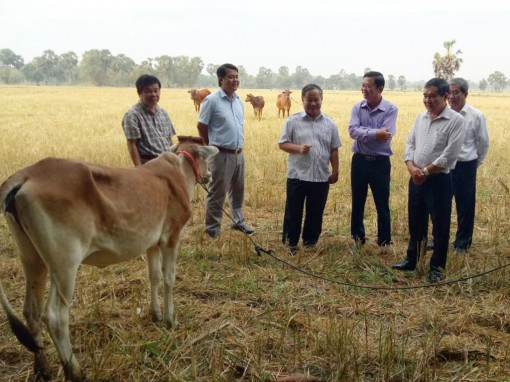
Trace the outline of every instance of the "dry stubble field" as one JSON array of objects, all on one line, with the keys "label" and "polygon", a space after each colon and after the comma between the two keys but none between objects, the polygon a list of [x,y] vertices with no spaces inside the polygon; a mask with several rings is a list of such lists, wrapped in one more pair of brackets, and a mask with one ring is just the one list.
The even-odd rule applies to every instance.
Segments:
[{"label": "dry stubble field", "polygon": [[[246,140],[247,180],[246,213],[248,221],[258,229],[252,240],[263,248],[274,250],[274,256],[256,256],[253,243],[241,234],[230,230],[226,218],[220,239],[212,240],[203,235],[204,191],[197,188],[194,204],[194,215],[186,230],[178,263],[175,302],[178,327],[170,330],[151,322],[148,313],[148,283],[144,258],[103,269],[84,266],[80,269],[71,314],[72,345],[90,381],[275,381],[283,375],[301,374],[322,381],[510,381],[510,281],[507,267],[483,276],[443,286],[402,290],[372,289],[344,286],[339,283],[397,288],[425,285],[426,264],[408,275],[395,272],[389,267],[404,256],[407,237],[407,173],[401,160],[405,140],[417,113],[423,110],[420,93],[384,92],[385,97],[399,106],[398,131],[393,143],[391,210],[395,245],[382,251],[374,243],[376,229],[374,203],[368,199],[366,218],[368,245],[358,250],[349,239],[350,200],[349,171],[351,141],[346,130],[352,104],[362,98],[360,92],[325,92],[323,111],[336,119],[342,140],[340,181],[332,187],[326,211],[323,235],[318,249],[311,251],[300,250],[296,258],[288,258],[279,240],[285,195],[286,155],[276,147],[283,120],[278,118],[274,100],[280,90],[238,90],[242,100],[249,92],[266,97],[266,105],[262,121],[254,120],[251,105],[246,104]],[[138,99],[134,89],[78,87],[4,87],[0,88],[0,179],[47,156],[59,156],[114,166],[131,166],[120,122],[125,111]],[[510,113],[508,109],[509,95],[471,94],[467,100],[487,114],[492,144],[485,164],[479,170],[477,211],[474,244],[466,258],[450,254],[447,272],[448,281],[473,275],[510,263],[508,206],[510,181],[508,146]],[[0,381],[32,381],[32,357],[12,336],[2,311],[0,318]],[[25,280],[3,216],[0,220],[0,278],[16,311],[20,314]],[[163,90],[160,104],[168,111],[179,135],[196,135],[196,115],[187,90]],[[48,351],[56,381],[62,380],[62,374],[53,345],[47,335]],[[293,90],[293,100],[300,100],[299,90]],[[295,101],[291,113],[302,109]],[[291,266],[307,271],[306,275]]]}]

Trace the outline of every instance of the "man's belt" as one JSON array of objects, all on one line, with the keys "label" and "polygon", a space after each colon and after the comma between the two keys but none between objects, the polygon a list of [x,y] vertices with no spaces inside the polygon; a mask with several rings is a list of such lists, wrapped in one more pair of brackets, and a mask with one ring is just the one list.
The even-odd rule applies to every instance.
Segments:
[{"label": "man's belt", "polygon": [[355,155],[362,158],[366,161],[368,162],[373,161],[385,160],[385,159],[389,158],[389,156],[383,155],[366,155],[358,153],[355,153]]},{"label": "man's belt", "polygon": [[234,149],[230,149],[216,146],[220,152],[228,153],[238,155],[236,154],[240,154],[242,152],[242,148]]}]

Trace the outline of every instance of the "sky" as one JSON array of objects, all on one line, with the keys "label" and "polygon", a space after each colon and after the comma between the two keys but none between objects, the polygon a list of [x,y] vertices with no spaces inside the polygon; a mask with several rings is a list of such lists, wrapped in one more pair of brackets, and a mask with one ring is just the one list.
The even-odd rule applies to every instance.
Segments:
[{"label": "sky", "polygon": [[433,78],[432,61],[435,53],[445,54],[444,41],[456,40],[454,51],[461,50],[463,62],[457,75],[476,82],[498,70],[510,78],[510,1],[500,0],[259,0],[156,0],[148,1],[118,0],[0,0],[0,49],[10,49],[27,63],[48,49],[59,55],[73,50],[80,58],[85,51],[93,49],[108,49],[113,55],[124,54],[139,64],[144,60],[162,55],[200,57],[204,63],[204,74],[207,64],[221,64],[227,62],[244,66],[249,74],[256,75],[261,67],[270,68],[276,73],[281,66],[287,66],[292,74],[298,66],[308,69],[312,75],[328,77],[341,71],[363,75],[365,67],[398,77],[403,74],[409,82]]}]

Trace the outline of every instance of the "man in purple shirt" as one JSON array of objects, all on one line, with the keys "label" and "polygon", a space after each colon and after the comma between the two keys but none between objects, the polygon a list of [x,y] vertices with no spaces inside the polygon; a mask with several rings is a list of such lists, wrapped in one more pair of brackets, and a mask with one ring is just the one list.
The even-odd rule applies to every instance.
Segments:
[{"label": "man in purple shirt", "polygon": [[396,124],[398,109],[395,105],[383,99],[382,94],[385,83],[384,77],[380,72],[370,71],[364,74],[362,86],[363,101],[355,104],[352,109],[349,125],[349,133],[354,142],[352,147],[353,155],[351,165],[351,187],[352,197],[351,236],[357,244],[365,244],[366,239],[364,221],[364,212],[369,186],[372,192],[377,212],[377,245],[382,246],[391,245],[391,223],[389,203],[391,166],[390,157],[393,153],[391,149],[391,141],[396,131]]}]

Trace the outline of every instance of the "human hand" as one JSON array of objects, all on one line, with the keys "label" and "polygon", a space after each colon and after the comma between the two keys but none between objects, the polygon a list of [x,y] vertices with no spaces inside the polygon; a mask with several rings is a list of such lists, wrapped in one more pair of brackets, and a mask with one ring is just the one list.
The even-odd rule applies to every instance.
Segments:
[{"label": "human hand", "polygon": [[391,140],[392,136],[391,131],[390,133],[389,128],[384,128],[383,126],[383,128],[376,130],[376,140],[378,141],[385,142]]},{"label": "human hand", "polygon": [[426,181],[427,177],[420,168],[416,167],[412,167],[414,168],[409,169],[409,171],[411,175],[413,183],[417,185],[421,185]]},{"label": "human hand", "polygon": [[304,145],[302,145],[300,149],[300,153],[303,154],[308,154],[310,152],[310,148],[313,146],[306,144]]}]

